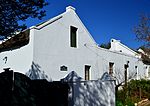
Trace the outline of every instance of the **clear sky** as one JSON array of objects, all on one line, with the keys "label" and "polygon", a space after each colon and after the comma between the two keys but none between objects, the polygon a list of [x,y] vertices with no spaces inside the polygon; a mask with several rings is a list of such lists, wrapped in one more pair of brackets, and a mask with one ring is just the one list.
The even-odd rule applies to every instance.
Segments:
[{"label": "clear sky", "polygon": [[150,15],[150,0],[47,0],[49,3],[49,5],[45,7],[46,13],[47,15],[42,20],[30,19],[26,21],[26,23],[28,27],[32,26],[49,19],[65,11],[65,8],[70,5],[76,8],[76,12],[80,18],[83,23],[89,31],[95,40],[98,44],[105,43],[109,42],[111,38],[115,38],[116,39],[121,40],[121,42],[131,48],[135,49],[142,45],[142,43],[135,40],[135,35],[133,32],[133,27],[137,25],[139,21],[139,16],[144,13]]}]

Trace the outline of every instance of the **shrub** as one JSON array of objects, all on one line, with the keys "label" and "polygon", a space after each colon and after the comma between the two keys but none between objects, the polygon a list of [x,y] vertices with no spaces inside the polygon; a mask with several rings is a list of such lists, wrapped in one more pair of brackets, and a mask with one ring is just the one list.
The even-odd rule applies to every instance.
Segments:
[{"label": "shrub", "polygon": [[121,103],[124,105],[130,106],[134,106],[134,103],[136,103],[142,100],[147,98],[150,99],[150,81],[148,80],[140,79],[142,80],[130,80],[132,81],[128,82],[128,86],[127,88],[123,87],[123,89],[118,91],[117,92],[116,100],[117,106],[122,106]]},{"label": "shrub", "polygon": [[116,106],[124,106],[122,102],[117,100],[116,102]]}]

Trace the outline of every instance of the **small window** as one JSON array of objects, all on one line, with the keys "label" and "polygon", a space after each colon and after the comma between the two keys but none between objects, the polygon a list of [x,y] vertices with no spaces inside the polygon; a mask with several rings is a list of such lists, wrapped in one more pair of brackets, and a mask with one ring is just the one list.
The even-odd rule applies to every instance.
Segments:
[{"label": "small window", "polygon": [[72,26],[70,28],[70,46],[73,47],[77,47],[77,28]]},{"label": "small window", "polygon": [[85,80],[90,80],[90,67],[92,66],[85,65]]},{"label": "small window", "polygon": [[125,81],[125,85],[126,87],[127,79],[127,73],[128,75],[127,71],[129,66],[128,63],[126,64],[124,64],[124,71]]},{"label": "small window", "polygon": [[109,63],[109,74],[112,75],[113,73],[113,67],[114,63],[110,62]]},{"label": "small window", "polygon": [[61,66],[60,69],[60,71],[67,71],[68,70],[66,66]]},{"label": "small window", "polygon": [[138,66],[135,66],[136,76],[138,81]]}]

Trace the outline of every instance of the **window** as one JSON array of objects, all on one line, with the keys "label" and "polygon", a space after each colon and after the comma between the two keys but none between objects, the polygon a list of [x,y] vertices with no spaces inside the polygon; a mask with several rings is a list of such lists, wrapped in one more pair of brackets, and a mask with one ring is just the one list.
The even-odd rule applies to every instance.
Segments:
[{"label": "window", "polygon": [[148,69],[148,77],[150,77],[150,66]]},{"label": "window", "polygon": [[90,80],[90,67],[92,66],[85,65],[85,80]]},{"label": "window", "polygon": [[127,62],[127,64],[124,64],[124,68],[125,72],[124,70],[125,82],[125,86],[127,86],[127,73],[128,75],[127,71],[129,66],[128,63],[130,62]]},{"label": "window", "polygon": [[67,71],[68,70],[66,66],[61,66],[60,69],[60,71]]},{"label": "window", "polygon": [[73,47],[77,47],[77,28],[72,26],[70,28],[70,46]]},{"label": "window", "polygon": [[138,66],[135,66],[136,76],[138,81]]},{"label": "window", "polygon": [[113,73],[113,67],[114,63],[110,62],[109,63],[109,74],[112,75]]}]

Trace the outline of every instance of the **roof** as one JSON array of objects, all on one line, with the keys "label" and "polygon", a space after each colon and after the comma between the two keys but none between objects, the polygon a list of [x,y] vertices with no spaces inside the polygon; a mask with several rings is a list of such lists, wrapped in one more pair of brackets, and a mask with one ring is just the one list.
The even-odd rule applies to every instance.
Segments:
[{"label": "roof", "polygon": [[17,49],[28,44],[29,42],[29,36],[30,30],[28,29],[26,30],[25,30],[16,35],[5,41],[0,44],[0,52],[2,52],[10,50]]}]

